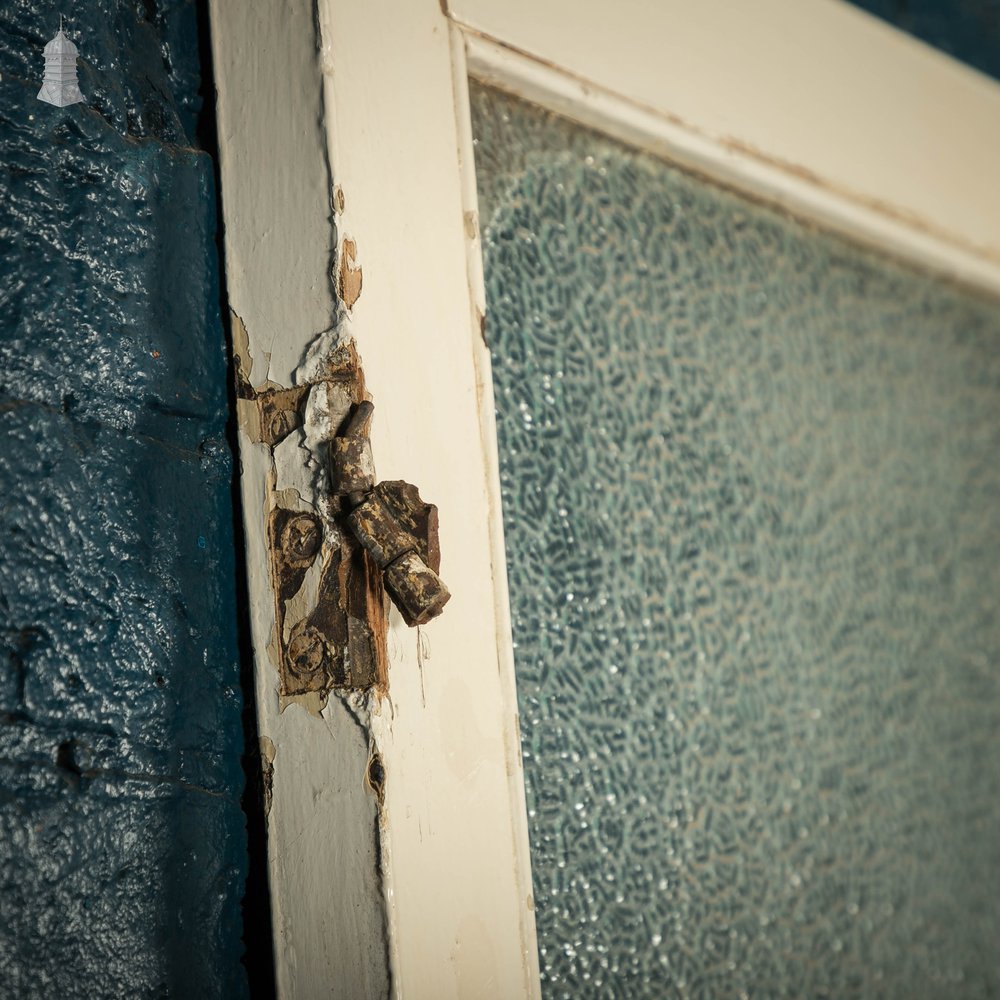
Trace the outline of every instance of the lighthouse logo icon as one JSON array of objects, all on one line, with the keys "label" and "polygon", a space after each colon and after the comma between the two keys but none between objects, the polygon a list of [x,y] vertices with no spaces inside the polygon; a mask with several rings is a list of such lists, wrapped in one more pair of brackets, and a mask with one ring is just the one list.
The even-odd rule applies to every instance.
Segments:
[{"label": "lighthouse logo icon", "polygon": [[45,68],[43,84],[37,96],[39,100],[61,107],[83,102],[84,98],[79,87],[77,75],[77,61],[78,49],[62,30],[62,18],[60,18],[60,30],[45,47]]}]

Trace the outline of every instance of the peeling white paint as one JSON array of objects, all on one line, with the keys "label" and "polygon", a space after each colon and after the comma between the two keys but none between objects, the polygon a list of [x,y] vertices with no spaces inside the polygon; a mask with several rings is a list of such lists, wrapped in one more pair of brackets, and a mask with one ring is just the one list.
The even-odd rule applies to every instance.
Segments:
[{"label": "peeling white paint", "polygon": [[[263,760],[270,762],[272,779],[268,820],[269,858],[278,994],[284,998],[331,996],[381,999],[390,991],[383,894],[378,874],[377,801],[366,786],[370,746],[367,699],[311,696],[281,701],[275,647],[276,618],[266,543],[266,517],[274,504],[323,512],[328,485],[321,451],[346,407],[335,391],[318,386],[309,391],[304,427],[292,432],[272,451],[262,443],[256,402],[238,402],[240,459],[258,717]],[[234,346],[245,380],[254,387],[302,385],[316,378],[318,361],[335,345],[336,307],[330,274],[332,245],[329,173],[325,156],[312,4],[304,0],[263,0],[250,6],[234,0],[212,0],[213,44],[217,84],[228,290],[233,313]],[[318,583],[315,574],[307,580],[303,602]]]}]

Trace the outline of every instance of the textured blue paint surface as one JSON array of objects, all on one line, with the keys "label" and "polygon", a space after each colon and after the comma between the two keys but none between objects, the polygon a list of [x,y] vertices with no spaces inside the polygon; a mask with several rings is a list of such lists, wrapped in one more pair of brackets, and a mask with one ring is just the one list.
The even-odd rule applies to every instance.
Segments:
[{"label": "textured blue paint surface", "polygon": [[197,24],[193,2],[135,3],[95,0],[68,9],[67,31],[80,48],[80,83],[87,103],[60,110],[35,100],[43,69],[42,47],[58,25],[58,10],[36,2],[6,0],[0,9],[0,257],[3,269],[0,290],[0,641],[0,997],[244,996],[240,904],[246,871],[241,715],[236,627],[224,337],[219,315],[213,170],[209,156],[193,147],[200,101]]},{"label": "textured blue paint surface", "polygon": [[1000,0],[852,0],[856,5],[984,73],[1000,79]]}]

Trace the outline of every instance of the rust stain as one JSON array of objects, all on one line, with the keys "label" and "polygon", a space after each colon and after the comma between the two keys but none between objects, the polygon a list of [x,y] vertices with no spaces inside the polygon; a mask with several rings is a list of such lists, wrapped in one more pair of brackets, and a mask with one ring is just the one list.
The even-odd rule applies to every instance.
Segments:
[{"label": "rust stain", "polygon": [[821,177],[812,170],[788,161],[764,153],[754,146],[733,137],[723,137],[718,141],[729,150],[743,154],[771,165],[818,186],[826,186]]},{"label": "rust stain", "polygon": [[339,184],[335,188],[333,201],[335,212],[338,214],[342,214],[345,207],[345,197],[343,189]]},{"label": "rust stain", "polygon": [[[335,484],[332,493],[315,511],[277,505],[269,514],[268,535],[277,628],[277,651],[283,698],[318,695],[323,701],[331,689],[360,690],[387,686],[386,603],[381,573],[345,524],[350,504]],[[370,409],[359,356],[352,341],[335,348],[319,365],[317,382],[287,391],[325,392],[353,411]]]},{"label": "rust stain", "polygon": [[409,626],[425,624],[438,615],[450,598],[450,593],[438,575],[440,568],[440,550],[438,532],[438,512],[436,506],[423,501],[416,487],[403,481],[382,481],[370,489],[352,509],[347,520],[351,530],[383,574],[387,592]]},{"label": "rust stain", "polygon": [[245,428],[251,439],[256,442],[261,441],[272,448],[283,440],[294,430],[302,425],[302,407],[308,392],[309,386],[301,386],[288,389],[281,388],[253,391],[253,397],[258,409],[258,420]]},{"label": "rust stain", "polygon": [[351,310],[361,294],[363,279],[361,266],[357,262],[357,245],[355,241],[346,237],[342,240],[338,277],[338,287],[339,297],[347,309]]},{"label": "rust stain", "polygon": [[838,197],[862,206],[880,215],[976,256],[1000,263],[1000,255],[992,248],[982,246],[958,236],[954,232],[929,222],[919,214],[870,196],[864,195],[852,189],[832,182],[813,171],[796,163],[766,153],[753,145],[733,137],[720,137],[719,142],[728,149],[752,158],[807,182]]},{"label": "rust stain", "polygon": [[[294,429],[304,426],[307,403],[314,392],[330,409],[332,441],[338,440],[336,425],[347,411],[369,407],[360,358],[352,341],[336,346],[318,363],[311,382],[286,388],[270,381],[257,390],[249,383],[247,338],[244,326],[234,315],[235,340],[239,348],[237,367],[238,413],[241,431],[272,453],[267,482],[265,533],[274,606],[274,632],[267,650],[281,677],[279,693],[283,710],[292,700],[313,714],[320,714],[331,690],[384,690],[388,684],[387,603],[380,570],[347,526],[346,517],[352,506],[335,492],[311,505],[293,488],[279,490],[274,450]],[[323,455],[313,456],[324,464],[329,461],[325,444]],[[346,457],[359,461],[355,448]]]},{"label": "rust stain", "polygon": [[[555,62],[486,33],[475,29],[472,25],[462,22],[460,16],[453,19],[462,24],[464,31],[487,41],[499,48],[525,58],[538,65],[544,66],[576,81],[584,93],[589,93],[590,87],[586,80],[576,74],[567,71]],[[470,70],[470,75],[484,83],[500,87],[502,83],[487,71]],[[524,89],[505,82],[501,88],[520,97],[525,97]],[[438,0],[444,6],[448,0]],[[452,17],[451,13],[446,11],[447,16]]]},{"label": "rust stain", "polygon": [[[338,344],[310,364],[308,381],[287,388],[270,381],[256,389],[250,382],[248,340],[243,324],[234,316],[235,342],[241,347],[237,365],[237,408],[241,433],[267,448],[270,456],[264,501],[265,541],[274,606],[273,631],[266,652],[280,675],[279,697],[282,711],[293,701],[314,715],[322,712],[331,691],[372,691],[379,698],[388,691],[387,596],[392,599],[409,625],[423,624],[438,614],[451,596],[438,575],[440,556],[436,507],[423,501],[415,487],[401,481],[376,483],[369,437],[373,407],[367,392],[361,361],[353,341]],[[304,434],[299,442],[314,467],[322,467],[326,473],[304,497],[294,486],[279,490],[276,448],[299,427]],[[298,464],[294,454],[288,453],[280,461]]]}]

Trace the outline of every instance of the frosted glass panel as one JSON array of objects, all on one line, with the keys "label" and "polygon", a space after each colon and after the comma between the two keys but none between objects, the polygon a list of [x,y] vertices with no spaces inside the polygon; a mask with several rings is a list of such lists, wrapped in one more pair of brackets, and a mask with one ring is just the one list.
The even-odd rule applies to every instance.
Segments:
[{"label": "frosted glass panel", "polygon": [[543,989],[546,998],[619,997],[986,997],[1000,994],[1000,619],[1000,310],[996,303],[897,265],[532,107],[475,86],[473,108],[507,548]]}]

